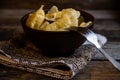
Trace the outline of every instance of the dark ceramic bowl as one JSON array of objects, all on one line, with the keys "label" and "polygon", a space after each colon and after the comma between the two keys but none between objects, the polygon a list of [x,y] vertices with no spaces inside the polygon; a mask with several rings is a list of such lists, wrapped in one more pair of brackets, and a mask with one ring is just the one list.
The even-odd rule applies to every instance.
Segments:
[{"label": "dark ceramic bowl", "polygon": [[[22,26],[26,35],[27,38],[37,47],[41,50],[42,50],[43,54],[47,56],[56,57],[62,56],[66,57],[64,56],[69,56],[74,53],[75,50],[84,43],[85,39],[82,35],[79,34],[74,32],[64,31],[58,31],[60,32],[56,31],[57,32],[53,31],[45,31],[33,29],[27,26],[25,25],[27,24],[25,24],[28,17],[29,13],[25,15],[24,15],[21,20]],[[93,23],[93,25],[92,25],[89,27],[87,28],[91,29],[92,28],[94,24],[94,18],[92,15],[84,11],[80,11],[82,16],[84,17],[85,21],[92,21]]]}]

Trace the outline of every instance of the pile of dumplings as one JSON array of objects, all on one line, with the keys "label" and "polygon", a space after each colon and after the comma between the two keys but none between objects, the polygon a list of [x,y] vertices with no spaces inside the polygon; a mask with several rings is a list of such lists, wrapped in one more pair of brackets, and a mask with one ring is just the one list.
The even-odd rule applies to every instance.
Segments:
[{"label": "pile of dumplings", "polygon": [[91,24],[92,22],[93,21],[84,22],[84,21],[79,24],[79,19],[81,15],[80,11],[78,11],[72,8],[70,8],[62,9],[60,12],[56,6],[52,6],[50,10],[46,13],[45,12],[43,9],[44,5],[40,5],[42,6],[36,11],[32,13],[30,13],[27,19],[26,24],[27,26],[32,28],[34,29],[48,31],[64,31],[66,27],[67,28],[68,28],[72,26],[79,27],[77,26],[81,27],[85,27]]}]

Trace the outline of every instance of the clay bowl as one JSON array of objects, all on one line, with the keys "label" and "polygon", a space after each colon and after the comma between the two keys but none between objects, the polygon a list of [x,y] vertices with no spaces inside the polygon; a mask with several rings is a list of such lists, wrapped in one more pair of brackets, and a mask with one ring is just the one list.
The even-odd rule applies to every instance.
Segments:
[{"label": "clay bowl", "polygon": [[[48,31],[36,30],[29,27],[25,24],[28,17],[29,13],[25,15],[21,18],[21,22],[22,26],[27,38],[38,48],[42,51],[42,54],[47,56],[54,57],[62,57],[60,56],[64,57],[72,55],[76,49],[82,45],[85,41],[86,40],[83,36],[78,33],[67,31]],[[94,17],[90,14],[86,12],[81,10],[81,12],[80,10],[82,16],[84,17],[85,21],[92,21],[93,23],[93,25],[92,25],[87,28],[91,29],[93,28],[94,22]]]}]

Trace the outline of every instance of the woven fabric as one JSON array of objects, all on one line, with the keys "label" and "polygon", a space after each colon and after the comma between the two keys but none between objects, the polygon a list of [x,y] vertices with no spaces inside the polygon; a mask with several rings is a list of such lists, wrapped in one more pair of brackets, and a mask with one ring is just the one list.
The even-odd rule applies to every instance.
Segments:
[{"label": "woven fabric", "polygon": [[23,70],[40,74],[57,78],[62,79],[70,79],[83,69],[95,54],[99,53],[99,51],[93,45],[89,44],[85,44],[81,46],[77,49],[76,50],[73,55],[66,57],[57,57],[55,58],[49,57],[42,55],[40,50],[35,47],[32,43],[27,40],[23,34],[21,34],[19,35],[14,37],[7,41],[1,41],[0,44],[0,63],[7,66]]}]

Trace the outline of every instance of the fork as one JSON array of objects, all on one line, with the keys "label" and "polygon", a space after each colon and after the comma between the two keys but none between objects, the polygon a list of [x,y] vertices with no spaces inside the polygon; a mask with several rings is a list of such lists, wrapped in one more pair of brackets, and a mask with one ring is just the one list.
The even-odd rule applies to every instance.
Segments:
[{"label": "fork", "polygon": [[77,27],[70,27],[69,30],[72,31],[77,32],[81,34],[83,36],[91,43],[95,46],[96,46],[99,51],[112,63],[115,68],[117,68],[120,72],[120,63],[107,54],[102,48],[100,44],[99,45],[98,40],[96,34],[91,30],[87,28]]}]

